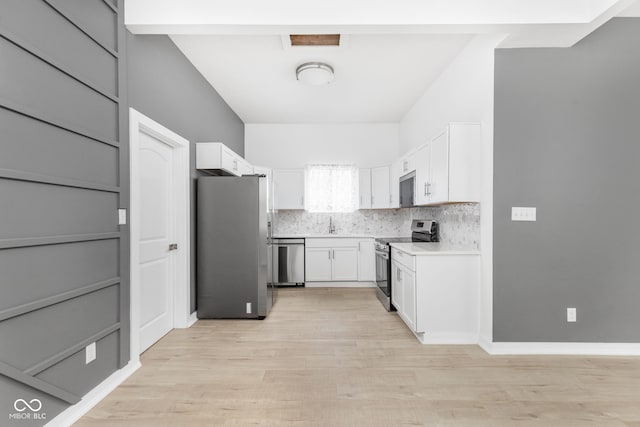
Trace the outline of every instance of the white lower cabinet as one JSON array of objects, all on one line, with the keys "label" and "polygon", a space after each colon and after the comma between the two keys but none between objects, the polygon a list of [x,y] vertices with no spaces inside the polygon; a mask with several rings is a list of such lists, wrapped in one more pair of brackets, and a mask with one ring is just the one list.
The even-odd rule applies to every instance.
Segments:
[{"label": "white lower cabinet", "polygon": [[331,280],[336,281],[358,281],[358,251],[356,247],[339,247],[331,249],[332,253],[332,276]]},{"label": "white lower cabinet", "polygon": [[445,344],[471,344],[478,342],[478,318],[479,256],[470,254],[435,254],[415,256],[392,247],[392,302],[402,319],[422,343]]},{"label": "white lower cabinet", "polygon": [[358,281],[375,281],[376,277],[375,254],[374,239],[371,238],[367,239],[362,239],[358,241]]},{"label": "white lower cabinet", "polygon": [[392,299],[399,315],[409,327],[413,331],[418,332],[416,322],[416,295],[415,272],[402,265],[394,261],[392,263],[392,276],[393,280],[392,291]]},{"label": "white lower cabinet", "polygon": [[339,238],[306,238],[305,243],[305,282],[342,282],[375,281],[375,255],[373,239]]},{"label": "white lower cabinet", "polygon": [[331,248],[307,248],[305,250],[305,282],[322,281],[332,281],[332,269]]}]

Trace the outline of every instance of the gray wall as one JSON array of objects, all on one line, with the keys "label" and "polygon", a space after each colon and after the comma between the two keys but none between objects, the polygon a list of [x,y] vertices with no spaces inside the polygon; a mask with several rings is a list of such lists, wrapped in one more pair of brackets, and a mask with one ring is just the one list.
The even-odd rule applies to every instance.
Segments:
[{"label": "gray wall", "polygon": [[[638,218],[640,205],[640,18],[618,18],[612,20],[573,47],[564,49],[513,49],[496,51],[495,76],[494,281],[494,341],[640,342],[640,222]],[[510,222],[511,206],[537,206],[537,222]],[[566,323],[566,307],[577,307],[577,323]]]},{"label": "gray wall", "polygon": [[[193,143],[197,141],[213,141],[222,142],[240,155],[244,155],[244,124],[226,103],[167,36],[151,35],[133,35],[128,32],[128,81],[130,106]],[[192,200],[192,216],[191,251],[192,257],[191,280],[191,309],[195,311],[195,187],[197,175],[195,168],[195,149],[192,145],[191,156],[191,164],[193,183],[191,196]]]},{"label": "gray wall", "polygon": [[[126,71],[121,2],[98,0],[4,0],[0,6],[0,130],[0,274],[0,425],[43,425],[30,410],[21,413],[31,419],[13,420],[15,399],[41,399],[42,407],[37,414],[49,420],[129,361],[129,273],[128,228],[117,226],[117,208],[128,208],[128,166],[128,141],[126,129],[127,98],[122,82]],[[98,359],[86,366],[84,347],[95,340]]]}]

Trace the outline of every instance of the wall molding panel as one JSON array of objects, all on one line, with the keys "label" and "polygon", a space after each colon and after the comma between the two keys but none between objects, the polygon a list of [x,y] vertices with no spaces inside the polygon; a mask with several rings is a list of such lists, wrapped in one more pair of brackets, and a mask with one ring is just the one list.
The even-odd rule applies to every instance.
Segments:
[{"label": "wall molding panel", "polygon": [[[0,29],[0,124],[4,131],[0,143],[0,194],[7,209],[0,210],[0,267],[3,285],[0,289],[0,341],[12,344],[0,346],[0,401],[13,403],[17,398],[40,399],[48,422],[83,399],[93,389],[120,372],[129,362],[129,225],[118,225],[118,209],[129,209],[128,132],[126,78],[126,33],[123,22],[123,1],[85,0],[80,4],[70,0],[6,0],[0,6],[3,19]],[[85,348],[94,342],[97,349],[97,358],[88,364],[85,359]],[[39,426],[44,421],[20,419],[20,426]]]}]

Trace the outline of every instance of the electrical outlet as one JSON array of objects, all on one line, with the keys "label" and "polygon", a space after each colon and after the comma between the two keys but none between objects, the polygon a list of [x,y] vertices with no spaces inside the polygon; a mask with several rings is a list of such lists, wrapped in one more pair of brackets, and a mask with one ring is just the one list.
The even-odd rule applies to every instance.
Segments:
[{"label": "electrical outlet", "polygon": [[252,304],[251,302],[247,302],[246,305],[246,312],[247,314],[251,314],[252,312]]},{"label": "electrical outlet", "polygon": [[511,217],[512,221],[536,221],[536,207],[512,207],[512,213]]},{"label": "electrical outlet", "polygon": [[88,364],[94,360],[95,360],[97,356],[96,351],[96,343],[94,342],[86,346],[85,353],[86,359],[86,364]]},{"label": "electrical outlet", "polygon": [[576,322],[577,320],[577,312],[576,308],[567,308],[567,322]]}]

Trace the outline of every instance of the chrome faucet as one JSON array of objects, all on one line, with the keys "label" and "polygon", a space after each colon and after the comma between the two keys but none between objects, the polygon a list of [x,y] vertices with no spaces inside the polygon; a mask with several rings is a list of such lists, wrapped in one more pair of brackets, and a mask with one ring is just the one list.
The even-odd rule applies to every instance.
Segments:
[{"label": "chrome faucet", "polygon": [[329,228],[329,234],[334,234],[336,233],[335,224],[333,224],[332,218],[330,215]]}]

